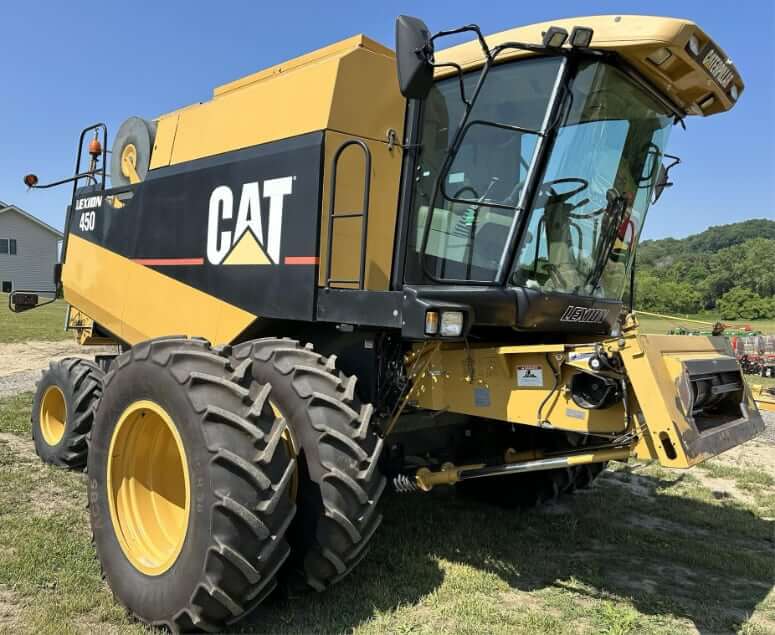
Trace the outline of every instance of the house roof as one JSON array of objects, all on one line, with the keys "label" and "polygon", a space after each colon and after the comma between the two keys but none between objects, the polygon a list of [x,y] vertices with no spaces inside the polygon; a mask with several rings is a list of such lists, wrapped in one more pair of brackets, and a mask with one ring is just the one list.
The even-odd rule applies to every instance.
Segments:
[{"label": "house roof", "polygon": [[0,214],[10,211],[14,211],[31,221],[57,236],[59,239],[63,239],[63,234],[58,230],[17,206],[12,204],[8,205],[0,201]]}]

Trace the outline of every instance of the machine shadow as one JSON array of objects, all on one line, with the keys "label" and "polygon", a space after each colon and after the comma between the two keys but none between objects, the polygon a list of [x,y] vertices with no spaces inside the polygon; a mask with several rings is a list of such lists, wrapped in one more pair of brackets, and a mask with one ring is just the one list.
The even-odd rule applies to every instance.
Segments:
[{"label": "machine shadow", "polygon": [[681,480],[664,481],[654,477],[621,471],[605,473],[594,487],[542,510],[514,511],[500,509],[459,498],[450,489],[429,495],[386,495],[383,524],[367,558],[352,575],[326,592],[292,599],[272,598],[240,627],[243,632],[346,632],[383,612],[417,603],[444,583],[444,561],[463,564],[497,575],[516,591],[567,589],[574,604],[589,598],[624,598],[643,614],[690,619],[700,631],[737,631],[775,584],[775,524],[729,502],[707,502],[672,493]]}]

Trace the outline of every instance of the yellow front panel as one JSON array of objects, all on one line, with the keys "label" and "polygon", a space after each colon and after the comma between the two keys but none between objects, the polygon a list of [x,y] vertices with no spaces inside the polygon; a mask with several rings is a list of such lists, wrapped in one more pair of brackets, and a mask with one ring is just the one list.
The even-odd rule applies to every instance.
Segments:
[{"label": "yellow front panel", "polygon": [[[607,433],[622,433],[625,427],[624,412],[620,405],[601,410],[585,410],[574,403],[567,392],[561,389],[553,391],[554,373],[546,354],[535,352],[522,352],[520,347],[504,347],[470,348],[470,354],[462,344],[449,345],[435,351],[415,393],[420,407],[487,418],[505,422],[538,425],[540,419],[556,428],[573,431]],[[541,380],[527,381],[535,385],[518,385],[518,369],[523,373],[530,372]],[[560,386],[567,384],[575,370],[567,365],[561,369]],[[556,358],[550,357],[556,369]]]},{"label": "yellow front panel", "polygon": [[713,360],[734,359],[727,338],[721,337],[639,335],[627,338],[627,343],[621,352],[627,374],[641,410],[637,417],[641,434],[635,451],[640,458],[657,458],[663,466],[681,468],[689,467],[752,438],[763,429],[763,424],[749,390],[743,382],[743,406],[745,410],[738,419],[704,430],[699,430],[683,413],[678,388],[684,369],[683,362],[691,360]]},{"label": "yellow front panel", "polygon": [[131,344],[147,339],[167,335],[183,335],[203,337],[216,344],[229,343],[256,319],[254,315],[175,280],[156,271],[71,234],[68,243],[67,257],[62,276],[66,301],[90,317],[116,336]]}]

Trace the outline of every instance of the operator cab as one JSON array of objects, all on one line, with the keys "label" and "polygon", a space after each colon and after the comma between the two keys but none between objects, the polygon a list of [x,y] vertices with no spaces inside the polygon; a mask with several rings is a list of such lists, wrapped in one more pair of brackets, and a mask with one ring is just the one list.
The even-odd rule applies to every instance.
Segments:
[{"label": "operator cab", "polygon": [[[702,106],[683,102],[692,83],[684,80],[685,91],[669,99],[643,70],[651,63],[658,78],[658,63],[683,56],[666,47],[622,51],[615,41],[619,18],[607,17],[582,19],[566,47],[567,31],[559,26],[541,29],[544,45],[527,44],[509,40],[510,32],[493,37],[497,44],[491,48],[474,26],[462,29],[476,32],[478,41],[444,51],[433,63],[435,75],[409,109],[416,119],[415,156],[403,261],[403,283],[420,298],[431,297],[471,307],[466,314],[475,325],[500,326],[533,331],[610,332],[619,318],[624,298],[629,295],[637,242],[649,207],[668,183],[667,172],[678,160],[665,152],[672,127]],[[743,87],[733,67],[711,70],[702,62],[719,49],[692,24],[679,21],[685,29],[675,39],[689,38],[681,53],[695,64],[686,68],[688,78],[704,84],[719,71],[727,82],[724,95],[731,106]],[[399,76],[408,77],[405,59],[403,69],[399,20]],[[712,95],[701,102],[707,109],[724,101]],[[666,28],[667,21],[651,18],[655,34]],[[598,47],[592,26],[602,27],[602,46]],[[479,68],[470,55],[475,46],[481,46]],[[639,69],[627,56],[643,57],[646,65]],[[408,96],[418,97],[417,79]]]}]

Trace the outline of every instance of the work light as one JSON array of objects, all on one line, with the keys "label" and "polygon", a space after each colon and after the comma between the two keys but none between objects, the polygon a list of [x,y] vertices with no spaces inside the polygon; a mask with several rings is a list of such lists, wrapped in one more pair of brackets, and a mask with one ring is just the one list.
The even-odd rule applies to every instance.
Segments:
[{"label": "work light", "polygon": [[573,29],[570,36],[570,43],[573,48],[588,48],[591,42],[593,35],[593,31],[591,28],[575,26]]},{"label": "work light", "polygon": [[543,45],[552,48],[558,48],[563,46],[568,37],[568,33],[564,28],[552,26],[544,33],[543,40]]},{"label": "work light", "polygon": [[646,57],[647,59],[653,63],[658,66],[662,64],[669,59],[672,55],[669,49],[663,47],[656,50]]}]

